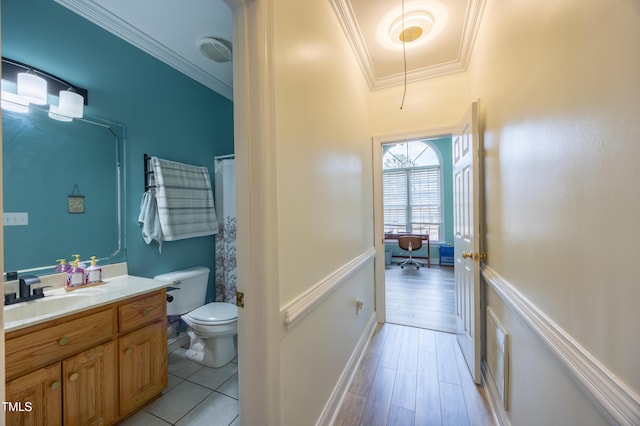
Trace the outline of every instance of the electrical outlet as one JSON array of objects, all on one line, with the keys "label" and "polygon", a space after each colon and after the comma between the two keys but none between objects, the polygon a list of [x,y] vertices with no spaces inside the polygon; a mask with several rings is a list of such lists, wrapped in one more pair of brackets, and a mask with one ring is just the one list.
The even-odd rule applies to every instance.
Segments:
[{"label": "electrical outlet", "polygon": [[11,213],[5,212],[3,215],[3,222],[4,226],[24,226],[28,225],[28,213],[26,212]]}]

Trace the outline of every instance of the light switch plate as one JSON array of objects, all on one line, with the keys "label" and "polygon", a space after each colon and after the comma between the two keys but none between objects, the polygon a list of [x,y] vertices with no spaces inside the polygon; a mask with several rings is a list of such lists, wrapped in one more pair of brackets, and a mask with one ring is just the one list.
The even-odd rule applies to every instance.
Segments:
[{"label": "light switch plate", "polygon": [[4,226],[24,226],[28,225],[28,212],[5,212],[3,215],[3,222]]}]

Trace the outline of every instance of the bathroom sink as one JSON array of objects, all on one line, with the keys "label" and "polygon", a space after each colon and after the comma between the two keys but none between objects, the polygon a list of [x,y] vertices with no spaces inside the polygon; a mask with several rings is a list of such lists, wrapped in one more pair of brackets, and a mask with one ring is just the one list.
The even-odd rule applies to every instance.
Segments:
[{"label": "bathroom sink", "polygon": [[104,293],[102,290],[92,289],[84,289],[81,291],[76,291],[68,293],[64,291],[51,294],[39,299],[20,303],[4,307],[4,323],[27,320],[34,320],[41,317],[51,316],[73,310],[80,307],[88,306],[94,300]]}]

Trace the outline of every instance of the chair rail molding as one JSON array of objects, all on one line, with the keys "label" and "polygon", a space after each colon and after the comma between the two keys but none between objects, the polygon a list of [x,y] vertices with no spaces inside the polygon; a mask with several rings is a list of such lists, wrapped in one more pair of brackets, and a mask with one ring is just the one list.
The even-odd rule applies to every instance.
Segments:
[{"label": "chair rail molding", "polygon": [[283,333],[290,329],[310,312],[321,302],[329,296],[334,291],[347,281],[350,276],[375,257],[376,251],[373,246],[320,281],[296,298],[282,307],[280,313],[284,327]]},{"label": "chair rail molding", "polygon": [[609,370],[593,355],[513,286],[487,265],[482,267],[482,275],[487,284],[491,286],[511,309],[531,328],[551,351],[564,365],[589,398],[594,402],[597,409],[614,424],[623,425],[640,425],[640,397]]}]

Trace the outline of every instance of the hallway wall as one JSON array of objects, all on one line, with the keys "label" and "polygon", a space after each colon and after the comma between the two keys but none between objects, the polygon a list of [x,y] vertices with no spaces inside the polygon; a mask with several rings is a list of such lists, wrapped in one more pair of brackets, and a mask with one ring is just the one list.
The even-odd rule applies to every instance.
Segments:
[{"label": "hallway wall", "polygon": [[[278,282],[281,308],[297,299],[373,247],[371,146],[368,113],[369,91],[329,1],[302,2],[293,0],[273,0],[275,122],[275,146],[277,211]],[[299,322],[282,335],[280,350],[281,425],[311,425],[318,420],[373,313],[373,260],[343,280],[341,285]],[[354,301],[363,298],[364,308],[357,316]]]},{"label": "hallway wall", "polygon": [[[513,3],[488,0],[470,68],[472,98],[480,98],[485,125],[486,171],[486,237],[489,268],[559,327],[560,332],[575,340],[577,344],[637,394],[640,390],[640,373],[637,362],[640,346],[637,329],[640,318],[637,301],[640,297],[636,267],[640,229],[634,225],[640,213],[640,200],[636,185],[640,155],[638,115],[640,111],[640,54],[640,3],[631,1],[615,0],[609,2],[573,0],[558,2],[521,1]],[[490,287],[486,299],[512,334],[511,406],[508,415],[512,424],[601,424],[605,422],[564,366],[523,322],[522,315]]]}]

